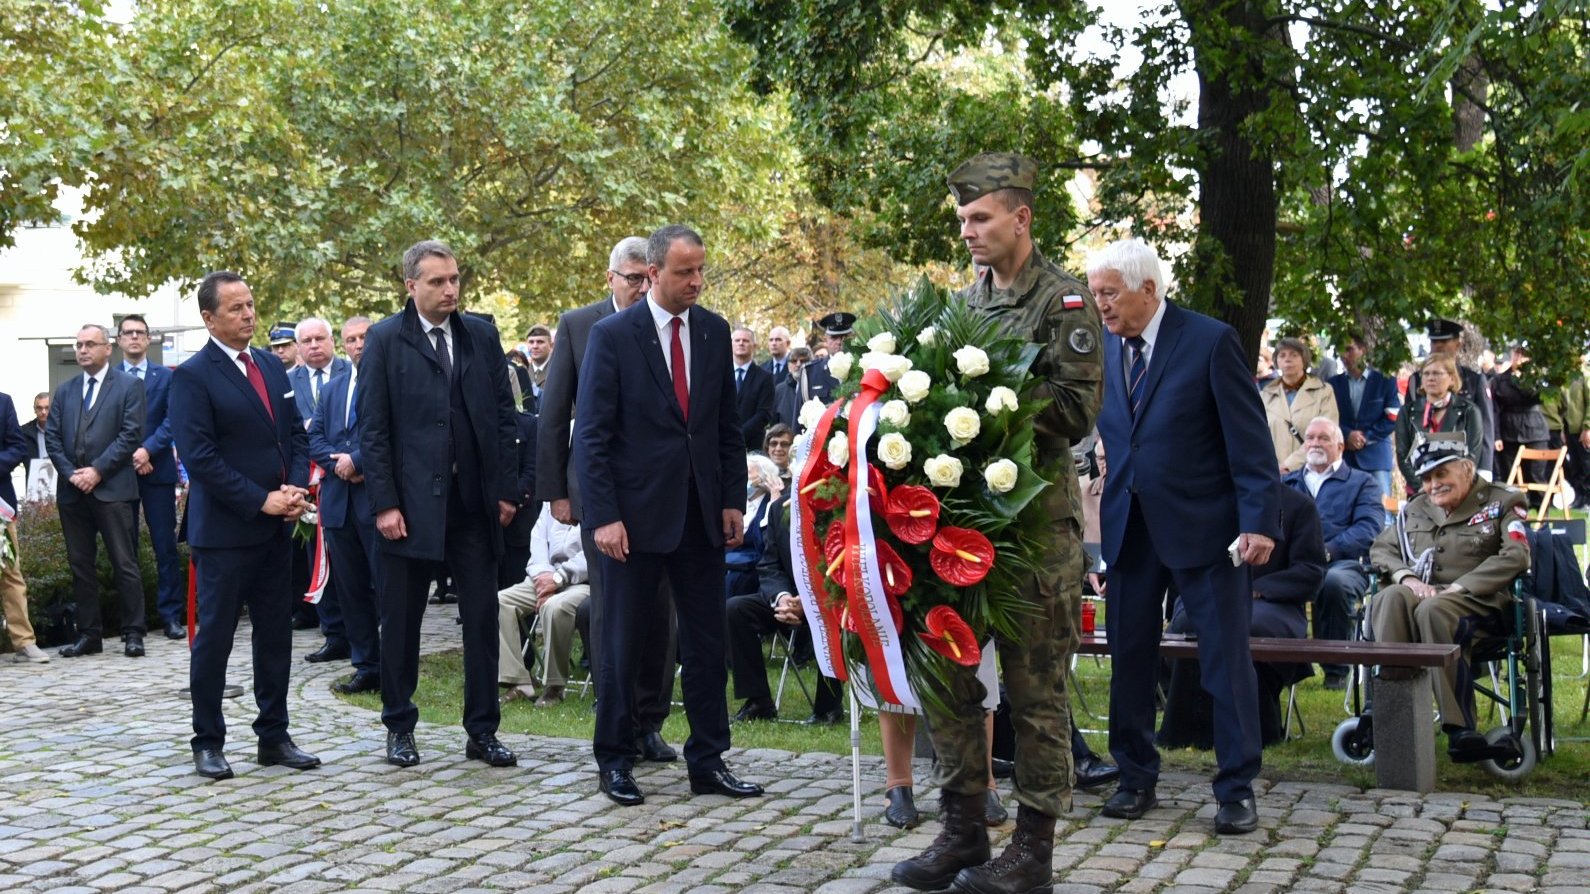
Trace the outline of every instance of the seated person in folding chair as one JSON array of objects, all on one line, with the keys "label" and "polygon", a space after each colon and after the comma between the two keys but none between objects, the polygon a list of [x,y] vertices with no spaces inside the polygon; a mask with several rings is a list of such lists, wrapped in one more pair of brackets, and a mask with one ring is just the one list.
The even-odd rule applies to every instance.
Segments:
[{"label": "seated person in folding chair", "polygon": [[[577,611],[589,596],[587,560],[583,552],[579,526],[562,524],[552,517],[550,503],[543,506],[531,533],[530,556],[524,581],[499,591],[499,686],[507,688],[502,700],[534,699],[537,707],[552,706],[563,701],[568,674]],[[537,613],[546,644],[546,659],[543,664],[543,687],[538,693],[534,679],[522,660],[521,617]]]},{"label": "seated person in folding chair", "polygon": [[[1319,515],[1309,495],[1289,487],[1280,486],[1281,535],[1267,563],[1253,567],[1250,636],[1307,638],[1306,606],[1312,601],[1325,576],[1326,556]],[[1214,747],[1213,702],[1201,688],[1198,662],[1194,659],[1173,660],[1164,716],[1156,743],[1167,748],[1190,747],[1209,749]],[[1279,697],[1284,688],[1313,675],[1312,665],[1254,662],[1259,692],[1259,714],[1261,741],[1266,746],[1285,740],[1285,733]],[[1188,633],[1192,628],[1179,599],[1168,630],[1174,633]]]},{"label": "seated person in folding chair", "polygon": [[[1371,549],[1371,559],[1393,582],[1372,597],[1370,616],[1375,641],[1456,643],[1464,648],[1455,670],[1435,675],[1435,688],[1449,755],[1457,763],[1511,757],[1510,746],[1491,746],[1476,729],[1473,681],[1469,652],[1477,633],[1499,630],[1502,614],[1511,602],[1510,583],[1530,566],[1524,494],[1480,478],[1462,435],[1431,434],[1414,448],[1409,458],[1424,487],[1399,513],[1396,524],[1382,532]],[[1402,669],[1383,668],[1379,676],[1388,678]]]},{"label": "seated person in folding chair", "polygon": [[759,592],[758,566],[763,557],[768,521],[768,508],[784,490],[784,483],[774,462],[768,457],[753,453],[746,456],[747,476],[747,488],[743,539],[740,546],[725,551],[725,600],[739,595]]},{"label": "seated person in folding chair", "polygon": [[[759,591],[730,597],[726,607],[727,642],[735,696],[745,701],[734,717],[736,721],[777,719],[777,709],[771,695],[760,636],[792,629],[796,632],[796,651],[810,652],[810,635],[796,589],[789,539],[788,494],[771,499],[764,513],[763,541],[767,544],[757,569]],[[836,724],[843,718],[840,686],[835,680],[819,675],[809,723]]]}]

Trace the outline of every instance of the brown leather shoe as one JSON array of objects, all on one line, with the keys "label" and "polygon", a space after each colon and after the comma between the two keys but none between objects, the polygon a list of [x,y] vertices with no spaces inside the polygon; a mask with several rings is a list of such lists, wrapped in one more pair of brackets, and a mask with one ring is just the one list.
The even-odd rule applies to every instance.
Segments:
[{"label": "brown leather shoe", "polygon": [[955,890],[972,894],[1047,894],[1052,891],[1052,856],[1055,824],[1056,820],[1023,805],[1018,807],[1017,826],[1007,846],[1000,856],[987,863],[961,870],[953,881]]}]

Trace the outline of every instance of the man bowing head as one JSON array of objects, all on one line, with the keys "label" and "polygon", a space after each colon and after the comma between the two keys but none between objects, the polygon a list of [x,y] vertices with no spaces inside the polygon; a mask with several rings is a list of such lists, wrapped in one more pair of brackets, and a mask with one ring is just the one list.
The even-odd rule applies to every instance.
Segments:
[{"label": "man bowing head", "polygon": [[630,770],[637,757],[634,705],[639,655],[645,638],[666,630],[666,619],[624,610],[624,606],[651,605],[663,573],[671,580],[677,614],[685,709],[692,729],[684,748],[692,792],[742,797],[761,795],[761,787],[741,781],[726,769],[721,757],[730,741],[725,690],[727,680],[723,604],[724,547],[741,543],[746,479],[745,448],[737,417],[729,327],[723,318],[696,305],[704,281],[705,249],[701,236],[685,226],[671,225],[653,232],[647,243],[647,264],[652,288],[647,298],[593,326],[577,386],[580,399],[574,436],[578,479],[584,502],[582,522],[593,533],[603,567],[603,660],[594,744],[602,791],[622,806],[644,801]]}]

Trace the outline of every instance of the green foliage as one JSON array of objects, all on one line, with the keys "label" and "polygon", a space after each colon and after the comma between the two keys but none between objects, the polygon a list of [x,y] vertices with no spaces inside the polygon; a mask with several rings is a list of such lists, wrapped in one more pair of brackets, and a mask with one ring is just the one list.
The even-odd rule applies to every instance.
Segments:
[{"label": "green foliage", "polygon": [[247,276],[266,317],[334,306],[340,313],[392,311],[402,295],[398,264],[403,248],[422,237],[444,238],[459,253],[467,298],[502,291],[515,295],[525,316],[501,322],[511,331],[596,295],[609,249],[619,238],[677,220],[694,224],[719,246],[771,236],[789,184],[765,175],[790,163],[774,112],[743,90],[746,52],[726,37],[708,0],[660,0],[656,3],[373,0],[314,5],[285,0],[148,0],[117,42],[109,76],[114,86],[87,115],[104,122],[107,133],[94,158],[87,216],[75,228],[96,260],[85,273],[98,288],[145,294],[169,280],[192,282],[207,269],[231,267]]}]

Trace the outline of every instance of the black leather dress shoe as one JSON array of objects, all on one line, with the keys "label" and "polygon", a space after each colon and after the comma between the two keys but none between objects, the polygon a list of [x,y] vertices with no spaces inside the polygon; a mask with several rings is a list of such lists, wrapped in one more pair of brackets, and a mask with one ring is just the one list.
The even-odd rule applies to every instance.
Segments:
[{"label": "black leather dress shoe", "polygon": [[477,737],[470,737],[466,745],[466,758],[476,760],[480,760],[494,767],[505,767],[517,765],[517,758],[514,752],[502,745],[495,735],[490,733]]},{"label": "black leather dress shoe", "polygon": [[127,657],[144,657],[145,653],[145,649],[143,637],[142,633],[129,633],[124,636],[124,655]]},{"label": "black leather dress shoe", "polygon": [[737,798],[755,797],[763,794],[763,788],[758,785],[741,781],[725,768],[720,768],[703,774],[690,773],[689,779],[691,790],[694,794],[717,794]]},{"label": "black leather dress shoe", "polygon": [[260,744],[258,748],[258,762],[264,766],[280,765],[297,770],[306,770],[316,768],[322,764],[319,758],[300,749],[290,739],[273,745]]},{"label": "black leather dress shoe", "polygon": [[100,638],[80,635],[76,642],[59,650],[59,656],[68,658],[94,654],[99,654],[103,652],[103,644]]},{"label": "black leather dress shoe", "polygon": [[183,624],[173,620],[168,620],[164,622],[164,636],[169,639],[178,640],[186,638],[186,629]]},{"label": "black leather dress shoe", "polygon": [[1221,802],[1215,816],[1215,827],[1218,834],[1224,835],[1245,834],[1254,831],[1258,824],[1258,817],[1254,798],[1252,796],[1237,801]]},{"label": "black leather dress shoe", "polygon": [[1510,738],[1504,738],[1494,744],[1488,741],[1485,735],[1470,729],[1459,728],[1448,731],[1448,756],[1455,763],[1472,763],[1488,760],[1509,760],[1518,758],[1519,752],[1514,741]]},{"label": "black leather dress shoe", "polygon": [[1101,812],[1105,816],[1114,818],[1134,820],[1141,818],[1149,810],[1158,805],[1154,789],[1136,790],[1121,788],[1105,802]]},{"label": "black leather dress shoe", "polygon": [[352,655],[348,643],[334,643],[328,640],[317,650],[307,654],[305,660],[312,663],[320,663],[347,659]]},{"label": "black leather dress shoe", "polygon": [[333,685],[334,691],[343,694],[353,694],[378,691],[380,687],[380,677],[378,673],[362,672],[354,674],[348,681],[339,682]]},{"label": "black leather dress shoe", "polygon": [[991,758],[990,761],[992,775],[996,779],[1011,779],[1014,775],[1014,761],[995,758]]},{"label": "black leather dress shoe", "polygon": [[637,743],[641,759],[646,761],[664,763],[676,761],[678,757],[677,752],[672,747],[668,745],[659,732],[655,731],[650,731],[642,734]]},{"label": "black leather dress shoe", "polygon": [[194,751],[194,760],[196,772],[203,777],[219,780],[232,778],[234,774],[229,764],[220,749],[199,749]]},{"label": "black leather dress shoe", "polygon": [[608,798],[621,806],[636,806],[644,803],[644,797],[637,785],[630,770],[609,770],[599,772],[599,788]]},{"label": "black leather dress shoe", "polygon": [[1075,762],[1075,788],[1090,789],[1102,786],[1116,781],[1120,775],[1120,769],[1093,754],[1089,754]]},{"label": "black leather dress shoe", "polygon": [[732,718],[734,722],[741,722],[753,720],[776,720],[778,715],[777,709],[771,702],[757,698],[747,700]]},{"label": "black leather dress shoe", "polygon": [[386,755],[386,762],[401,767],[411,767],[416,765],[421,761],[412,732],[402,733],[389,732],[387,736]]},{"label": "black leather dress shoe", "polygon": [[912,787],[903,785],[887,789],[885,793],[887,804],[883,817],[890,825],[903,829],[915,828],[922,820],[914,802]]},{"label": "black leather dress shoe", "polygon": [[810,725],[834,726],[844,723],[845,717],[842,709],[834,709],[836,710],[814,713],[804,720],[803,724]]}]

